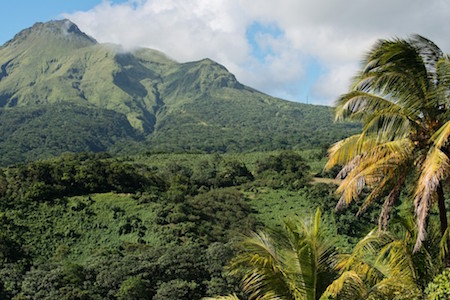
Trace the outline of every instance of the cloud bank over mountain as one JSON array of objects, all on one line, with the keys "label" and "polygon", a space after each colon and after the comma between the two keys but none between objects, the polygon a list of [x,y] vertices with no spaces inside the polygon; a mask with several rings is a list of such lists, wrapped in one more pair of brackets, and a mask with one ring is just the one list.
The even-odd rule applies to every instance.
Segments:
[{"label": "cloud bank over mountain", "polygon": [[358,68],[358,61],[378,38],[405,37],[416,32],[432,40],[446,52],[450,49],[450,25],[450,2],[438,0],[424,1],[416,0],[380,1],[358,0],[313,1],[285,0],[274,1],[268,0],[189,0],[131,0],[124,2],[105,1],[89,10],[63,15],[79,25],[80,29],[101,42],[118,43],[129,49],[141,46],[153,48],[162,51],[180,62],[196,60],[208,57],[226,66],[243,83],[275,96],[290,100],[320,104],[332,104],[338,95],[346,90],[352,77]]}]

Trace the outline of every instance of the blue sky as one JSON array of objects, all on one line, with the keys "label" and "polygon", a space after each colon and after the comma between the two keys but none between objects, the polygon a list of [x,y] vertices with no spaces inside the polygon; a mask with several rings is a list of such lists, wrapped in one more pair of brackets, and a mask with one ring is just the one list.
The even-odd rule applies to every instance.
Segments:
[{"label": "blue sky", "polygon": [[11,0],[9,1],[2,1],[0,12],[1,31],[0,32],[0,44],[2,44],[13,37],[17,33],[21,30],[31,26],[36,22],[48,21],[48,20],[61,18],[61,13],[70,13],[81,10],[87,10],[100,3],[102,0],[78,0],[74,1],[64,0],[31,0],[27,1],[19,0]]},{"label": "blue sky", "polygon": [[450,1],[434,0],[425,1],[419,0],[276,0],[117,0],[113,1],[89,0],[16,0],[3,2],[0,11],[0,44],[4,43],[21,30],[31,26],[36,22],[44,22],[52,19],[69,18],[85,32],[100,41],[121,44],[128,50],[141,46],[158,49],[177,61],[183,62],[210,58],[224,65],[243,83],[271,95],[293,101],[332,105],[335,99],[348,88],[351,78],[358,69],[360,59],[376,40],[381,38],[406,37],[410,34],[418,33],[428,37],[448,53],[450,48]]}]

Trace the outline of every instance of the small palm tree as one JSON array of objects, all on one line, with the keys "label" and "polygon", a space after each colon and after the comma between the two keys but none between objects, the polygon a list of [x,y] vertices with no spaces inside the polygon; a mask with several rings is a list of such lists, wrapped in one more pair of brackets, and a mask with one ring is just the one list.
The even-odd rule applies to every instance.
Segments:
[{"label": "small palm tree", "polygon": [[440,239],[439,234],[430,234],[419,251],[413,251],[417,233],[417,227],[412,219],[400,219],[396,231],[403,234],[395,234],[384,231],[373,230],[355,246],[352,254],[340,256],[340,262],[336,265],[340,272],[340,277],[330,284],[325,293],[328,298],[349,299],[423,299],[424,291],[428,284],[442,268],[443,262],[435,245]]},{"label": "small palm tree", "polygon": [[371,191],[360,210],[361,212],[372,202],[380,198],[385,198],[379,220],[380,228],[385,229],[391,209],[405,187],[411,182],[414,187],[414,206],[417,219],[418,232],[415,247],[417,252],[426,236],[426,223],[432,203],[438,203],[442,236],[448,227],[443,188],[448,182],[450,171],[450,145],[449,141],[450,129],[450,60],[433,42],[416,34],[411,39],[380,40],[364,59],[362,71],[356,76],[350,92],[340,97],[337,102],[336,120],[356,120],[362,122],[363,126],[362,134],[352,136],[337,143],[330,148],[327,169],[339,164],[344,166],[339,175],[343,180],[337,191],[342,194],[336,208],[344,207],[357,198],[366,187]]},{"label": "small palm tree", "polygon": [[321,211],[318,209],[312,222],[301,222],[285,221],[283,230],[269,233],[263,232],[254,233],[241,243],[242,251],[232,262],[230,267],[233,273],[242,275],[242,290],[248,295],[248,299],[298,299],[318,300],[326,288],[333,280],[335,275],[332,264],[336,255],[333,249],[326,241],[320,226]]}]

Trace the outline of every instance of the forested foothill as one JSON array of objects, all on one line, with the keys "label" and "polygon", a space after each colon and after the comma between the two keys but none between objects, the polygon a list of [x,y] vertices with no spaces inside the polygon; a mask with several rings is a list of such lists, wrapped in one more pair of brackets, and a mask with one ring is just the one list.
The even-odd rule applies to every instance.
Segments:
[{"label": "forested foothill", "polygon": [[[290,151],[226,155],[210,154],[150,154],[118,159],[106,154],[64,154],[54,159],[15,165],[2,169],[0,176],[1,214],[1,288],[3,298],[34,299],[198,299],[202,296],[227,294],[231,291],[239,292],[239,278],[228,273],[224,267],[237,251],[236,241],[252,230],[264,229],[266,223],[275,228],[280,227],[282,218],[308,217],[319,205],[327,216],[328,236],[336,238],[341,249],[349,249],[353,239],[361,236],[376,223],[367,216],[364,222],[354,219],[351,212],[334,212],[335,198],[333,194],[334,187],[323,184],[311,185],[314,170],[310,166],[318,163],[319,150],[301,153]],[[278,208],[275,204],[280,199],[282,203]]]}]

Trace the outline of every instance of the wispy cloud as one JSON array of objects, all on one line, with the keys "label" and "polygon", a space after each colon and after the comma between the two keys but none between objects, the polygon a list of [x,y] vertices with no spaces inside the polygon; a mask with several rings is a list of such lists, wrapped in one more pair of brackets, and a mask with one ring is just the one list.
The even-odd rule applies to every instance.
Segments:
[{"label": "wispy cloud", "polygon": [[[439,0],[424,1],[420,0],[336,0],[332,1],[282,0],[275,1],[267,0],[132,0],[119,4],[106,1],[88,11],[82,11],[65,15],[77,24],[81,29],[101,42],[119,43],[128,49],[140,46],[157,49],[182,62],[202,59],[208,57],[226,66],[243,83],[275,96],[279,96],[286,99],[305,102],[305,94],[312,103],[331,104],[338,95],[346,90],[362,56],[378,38],[403,37],[413,33],[419,33],[433,40],[446,52],[450,47],[450,25],[450,2]],[[311,70],[311,60],[316,66]]]}]

